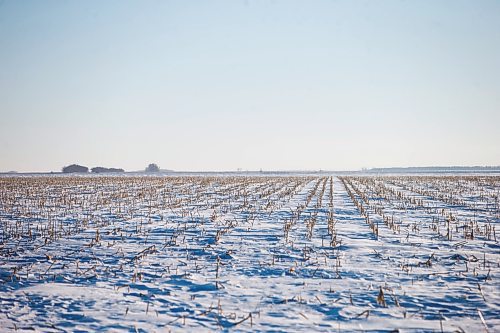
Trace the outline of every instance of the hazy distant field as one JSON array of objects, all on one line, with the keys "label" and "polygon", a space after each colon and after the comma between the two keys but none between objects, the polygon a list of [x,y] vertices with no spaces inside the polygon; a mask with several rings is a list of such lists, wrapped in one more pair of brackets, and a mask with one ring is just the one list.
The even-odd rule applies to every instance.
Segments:
[{"label": "hazy distant field", "polygon": [[338,331],[379,330],[469,332],[500,331],[500,239],[499,176],[344,176],[218,176],[146,177],[130,176],[102,177],[32,176],[28,177],[0,177],[0,326],[2,331],[139,331],[143,332],[235,330],[240,331]]}]

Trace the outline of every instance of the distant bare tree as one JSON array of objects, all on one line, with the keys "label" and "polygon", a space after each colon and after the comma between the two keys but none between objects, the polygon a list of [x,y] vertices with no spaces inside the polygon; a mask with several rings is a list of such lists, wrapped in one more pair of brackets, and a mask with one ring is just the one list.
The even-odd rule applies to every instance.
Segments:
[{"label": "distant bare tree", "polygon": [[145,172],[159,172],[160,170],[160,169],[157,164],[152,163],[150,164],[149,164],[147,168],[146,167]]}]

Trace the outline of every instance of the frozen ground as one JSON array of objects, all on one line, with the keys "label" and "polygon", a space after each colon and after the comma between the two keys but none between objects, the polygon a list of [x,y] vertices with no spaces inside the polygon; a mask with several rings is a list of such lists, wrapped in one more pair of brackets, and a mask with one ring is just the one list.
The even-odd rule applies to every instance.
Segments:
[{"label": "frozen ground", "polygon": [[500,288],[499,205],[500,177],[490,176],[424,177],[270,177],[69,177],[0,177],[0,326],[2,331],[33,331],[49,332],[72,331],[138,331],[143,332],[232,330],[237,331],[309,331],[492,332],[500,331]]}]

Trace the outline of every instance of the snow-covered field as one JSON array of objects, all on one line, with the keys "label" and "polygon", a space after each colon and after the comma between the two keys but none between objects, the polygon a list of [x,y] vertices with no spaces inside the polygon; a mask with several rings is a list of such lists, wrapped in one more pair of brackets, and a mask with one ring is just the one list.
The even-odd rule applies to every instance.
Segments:
[{"label": "snow-covered field", "polygon": [[387,176],[383,177],[291,176],[214,176],[150,177],[146,176],[82,177],[0,177],[0,331],[82,332],[97,331],[167,332],[172,331],[377,331],[500,332],[500,211],[499,204],[500,176]]}]

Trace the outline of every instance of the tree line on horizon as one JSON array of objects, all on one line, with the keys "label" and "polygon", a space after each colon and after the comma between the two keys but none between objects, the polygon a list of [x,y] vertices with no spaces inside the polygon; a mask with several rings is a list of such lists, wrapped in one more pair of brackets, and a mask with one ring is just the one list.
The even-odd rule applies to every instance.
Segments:
[{"label": "tree line on horizon", "polygon": [[[88,167],[76,164],[70,164],[72,165],[62,167],[62,173],[88,173],[89,171]],[[98,167],[94,167],[90,169],[91,173],[122,173],[126,171],[121,168],[114,168]],[[145,168],[145,172],[159,172],[160,170],[157,164],[151,163]]]}]

